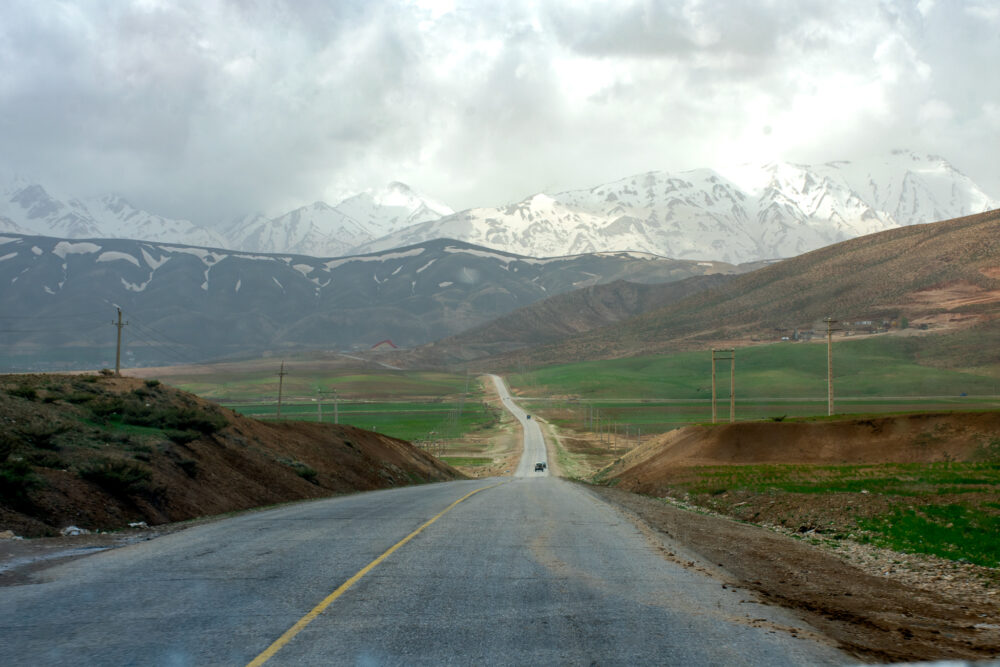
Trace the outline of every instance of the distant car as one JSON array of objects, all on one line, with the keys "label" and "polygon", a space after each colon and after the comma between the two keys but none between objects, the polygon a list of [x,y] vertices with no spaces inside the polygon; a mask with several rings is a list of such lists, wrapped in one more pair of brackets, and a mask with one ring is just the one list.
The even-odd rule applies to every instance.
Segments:
[{"label": "distant car", "polygon": [[546,463],[540,462],[535,464],[535,471],[544,471],[546,467]]},{"label": "distant car", "polygon": [[531,415],[529,414],[527,414],[526,417],[527,419],[531,419]]}]

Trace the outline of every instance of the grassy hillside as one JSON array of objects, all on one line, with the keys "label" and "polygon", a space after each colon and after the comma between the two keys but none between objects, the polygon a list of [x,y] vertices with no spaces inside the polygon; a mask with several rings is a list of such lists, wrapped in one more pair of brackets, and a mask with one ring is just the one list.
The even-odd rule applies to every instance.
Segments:
[{"label": "grassy hillside", "polygon": [[239,416],[230,410],[152,380],[98,376],[8,375],[0,378],[0,527],[22,535],[46,535],[72,524],[86,528],[114,529],[139,520],[154,524],[287,501],[376,488],[449,479],[460,476],[455,470],[400,440],[348,426],[296,422],[264,423]]},{"label": "grassy hillside", "polygon": [[[822,319],[829,316],[841,322],[888,322],[894,330],[925,327],[930,332],[947,332],[981,325],[987,333],[1000,314],[1000,210],[945,222],[906,227],[843,242],[737,277],[717,287],[696,294],[667,307],[612,326],[509,356],[503,362],[508,366],[559,363],[573,360],[621,357],[675,350],[697,349],[778,339],[798,329],[807,331],[822,327]],[[964,350],[977,347],[975,337],[964,342]]]}]

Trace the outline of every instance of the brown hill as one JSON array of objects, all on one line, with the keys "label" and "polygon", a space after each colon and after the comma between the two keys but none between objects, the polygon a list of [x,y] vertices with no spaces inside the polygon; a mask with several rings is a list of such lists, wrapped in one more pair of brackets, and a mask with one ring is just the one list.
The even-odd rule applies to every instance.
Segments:
[{"label": "brown hill", "polygon": [[601,328],[665,306],[707,289],[718,286],[732,279],[734,275],[721,273],[694,277],[666,284],[641,284],[619,280],[608,284],[591,286],[534,303],[488,323],[410,351],[403,351],[393,355],[393,364],[442,366],[507,353],[512,351],[553,342]]},{"label": "brown hill", "polygon": [[28,536],[51,535],[70,524],[89,529],[116,529],[132,522],[163,523],[294,500],[462,477],[457,471],[403,441],[348,426],[298,422],[260,422],[151,380],[95,376],[16,375],[0,377],[0,529]]},{"label": "brown hill", "polygon": [[780,337],[781,332],[814,329],[827,315],[846,322],[887,322],[896,326],[925,327],[934,333],[990,324],[1000,315],[1000,210],[948,221],[906,227],[846,241],[736,277],[666,307],[617,324],[507,357],[500,362],[510,366],[515,359],[537,364],[608,358],[704,347],[713,344],[743,344]]}]

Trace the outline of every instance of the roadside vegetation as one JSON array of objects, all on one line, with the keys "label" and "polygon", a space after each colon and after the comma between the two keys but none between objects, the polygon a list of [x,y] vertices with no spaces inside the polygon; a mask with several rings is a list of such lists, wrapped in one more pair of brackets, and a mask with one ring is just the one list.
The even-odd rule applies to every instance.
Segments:
[{"label": "roadside vegetation", "polygon": [[[997,569],[1000,563],[1000,456],[989,461],[860,465],[741,465],[677,468],[661,480],[663,485],[658,495],[724,514],[742,521],[782,528],[810,541],[834,546],[843,539],[867,543],[901,552],[926,554]],[[595,482],[605,481],[605,475],[597,475]]]}]

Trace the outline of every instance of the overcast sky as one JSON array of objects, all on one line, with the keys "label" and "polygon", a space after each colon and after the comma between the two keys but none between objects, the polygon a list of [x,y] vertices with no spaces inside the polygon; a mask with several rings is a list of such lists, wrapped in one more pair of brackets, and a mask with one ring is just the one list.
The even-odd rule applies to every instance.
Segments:
[{"label": "overcast sky", "polygon": [[144,209],[209,225],[253,210],[275,215],[320,198],[333,204],[348,194],[397,179],[456,209],[513,202],[536,192],[588,187],[648,170],[676,170],[779,159],[810,163],[865,157],[899,147],[942,155],[1000,199],[1000,4],[997,0],[845,1],[690,0],[581,2],[572,0],[487,2],[333,0],[98,1],[4,0],[0,6],[0,170],[36,179],[57,193],[76,197],[117,191]]}]

